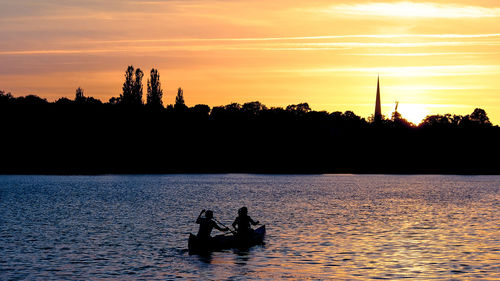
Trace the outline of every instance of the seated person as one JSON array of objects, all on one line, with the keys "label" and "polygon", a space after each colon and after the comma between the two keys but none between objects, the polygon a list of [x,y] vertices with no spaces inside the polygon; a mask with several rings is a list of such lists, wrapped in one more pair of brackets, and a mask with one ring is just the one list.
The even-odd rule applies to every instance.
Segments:
[{"label": "seated person", "polygon": [[236,230],[238,235],[239,235],[243,236],[248,235],[253,232],[251,225],[255,225],[259,224],[259,221],[255,221],[249,216],[248,215],[248,211],[246,207],[243,207],[238,210],[238,216],[235,220],[232,225]]},{"label": "seated person", "polygon": [[[198,217],[196,221],[197,224],[200,224],[199,229],[197,236],[200,239],[204,240],[208,240],[212,237],[210,235],[211,233],[213,228],[215,228],[221,231],[227,231],[230,229],[220,227],[213,219],[213,212],[210,210],[204,211],[206,210],[202,210]],[[202,215],[204,212],[206,216],[202,217]]]}]

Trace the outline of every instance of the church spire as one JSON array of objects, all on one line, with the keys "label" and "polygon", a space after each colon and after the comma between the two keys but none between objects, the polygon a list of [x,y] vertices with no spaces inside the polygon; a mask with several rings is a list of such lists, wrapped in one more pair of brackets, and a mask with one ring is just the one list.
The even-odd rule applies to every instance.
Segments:
[{"label": "church spire", "polygon": [[379,79],[379,75],[378,74],[377,81],[377,88],[376,99],[375,112],[374,116],[376,122],[381,121],[382,117],[381,110],[380,91]]}]

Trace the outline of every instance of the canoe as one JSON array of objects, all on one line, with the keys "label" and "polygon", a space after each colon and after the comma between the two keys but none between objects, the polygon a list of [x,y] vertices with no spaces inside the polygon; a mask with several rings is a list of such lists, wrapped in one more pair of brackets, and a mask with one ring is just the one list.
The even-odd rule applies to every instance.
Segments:
[{"label": "canoe", "polygon": [[266,232],[265,225],[264,225],[252,231],[254,232],[249,236],[244,238],[233,235],[219,235],[212,237],[208,241],[204,241],[200,240],[197,236],[191,233],[190,234],[188,242],[188,247],[189,253],[199,253],[217,251],[234,248],[249,248],[256,245],[262,244],[265,237]]}]

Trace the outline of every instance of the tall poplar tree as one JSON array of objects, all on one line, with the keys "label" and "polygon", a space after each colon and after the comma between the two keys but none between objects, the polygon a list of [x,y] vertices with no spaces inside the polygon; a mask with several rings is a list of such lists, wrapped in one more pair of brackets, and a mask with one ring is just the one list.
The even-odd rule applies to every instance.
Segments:
[{"label": "tall poplar tree", "polygon": [[187,107],[185,104],[184,98],[183,95],[183,89],[179,87],[178,90],[177,95],[175,101],[174,108],[177,110],[183,110],[187,108]]},{"label": "tall poplar tree", "polygon": [[160,77],[158,71],[159,70],[152,68],[150,74],[150,79],[148,79],[147,84],[147,105],[154,108],[163,108],[163,104],[162,99],[163,93],[161,87]]},{"label": "tall poplar tree", "polygon": [[143,90],[142,82],[143,74],[142,70],[139,68],[135,69],[135,72],[133,66],[128,66],[128,67],[125,73],[125,81],[122,88],[123,92],[120,96],[120,103],[126,105],[141,105],[143,104],[142,100]]},{"label": "tall poplar tree", "polygon": [[134,72],[134,67],[129,65],[125,73],[125,81],[122,88],[122,93],[120,96],[120,103],[127,105],[133,104],[134,81],[134,76],[133,78]]},{"label": "tall poplar tree", "polygon": [[144,74],[140,68],[137,68],[135,72],[135,79],[133,85],[133,104],[136,105],[142,105],[143,103],[142,98],[143,94],[143,90],[142,79],[144,75]]},{"label": "tall poplar tree", "polygon": [[75,102],[81,102],[85,101],[85,98],[83,89],[80,87],[79,86],[76,90],[75,97]]}]

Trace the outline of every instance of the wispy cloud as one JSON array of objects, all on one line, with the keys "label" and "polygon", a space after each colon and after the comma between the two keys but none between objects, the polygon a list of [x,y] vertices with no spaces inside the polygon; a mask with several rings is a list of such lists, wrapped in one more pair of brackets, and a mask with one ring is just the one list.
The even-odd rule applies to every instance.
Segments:
[{"label": "wispy cloud", "polygon": [[402,1],[393,3],[384,2],[372,3],[348,4],[342,4],[331,6],[327,8],[316,10],[334,15],[347,15],[358,16],[397,17],[430,18],[487,18],[500,17],[500,8],[491,8],[479,6],[452,4],[443,4],[428,2],[421,3],[417,2]]},{"label": "wispy cloud", "polygon": [[360,56],[367,56],[380,57],[384,56],[393,57],[415,57],[436,56],[447,56],[468,55],[472,55],[470,56],[479,55],[489,55],[500,54],[500,52],[422,52],[418,53],[352,53],[347,55]]},{"label": "wispy cloud", "polygon": [[88,39],[76,41],[60,41],[54,40],[43,49],[16,49],[0,48],[0,55],[33,55],[74,54],[86,54],[136,52],[202,51],[308,51],[357,49],[406,48],[417,48],[438,47],[451,48],[450,51],[432,52],[390,53],[352,53],[348,55],[369,56],[427,56],[450,55],[466,55],[497,54],[497,52],[467,52],[453,51],[453,48],[472,46],[500,46],[499,33],[489,34],[417,34],[355,35],[327,35],[321,36],[271,37],[211,38],[153,38],[98,40]]},{"label": "wispy cloud", "polygon": [[500,74],[500,65],[442,65],[440,66],[416,66],[394,67],[361,67],[357,68],[353,67],[314,68],[298,69],[286,69],[276,70],[276,72],[289,73],[301,73],[305,75],[315,75],[321,73],[339,73],[337,74],[348,73],[351,75],[358,72],[361,75],[373,75],[373,73],[379,73],[384,76],[399,77],[428,77],[451,76],[466,76],[475,75]]},{"label": "wispy cloud", "polygon": [[60,55],[69,54],[96,54],[100,53],[119,52],[126,52],[130,50],[126,49],[93,49],[89,50],[81,49],[56,49],[52,50],[20,50],[4,51],[0,51],[0,55],[52,55],[56,54]]},{"label": "wispy cloud", "polygon": [[234,41],[236,42],[241,41],[288,41],[311,40],[334,39],[362,38],[373,39],[386,39],[409,38],[460,38],[464,39],[471,38],[481,38],[500,37],[500,33],[493,33],[489,34],[358,34],[336,35],[308,36],[301,36],[289,37],[285,36],[281,37],[254,37],[232,38],[163,38],[141,39],[126,39],[104,40],[90,40],[79,42],[82,43],[150,43],[173,42],[204,42],[225,41],[229,42]]},{"label": "wispy cloud", "polygon": [[384,47],[401,48],[424,47],[431,47],[454,46],[476,46],[480,45],[487,46],[495,46],[500,45],[500,41],[474,41],[470,42],[462,41],[440,41],[436,42],[321,42],[293,43],[288,43],[288,45],[299,45],[313,47],[311,46],[320,47],[348,47],[352,48],[359,47]]}]

